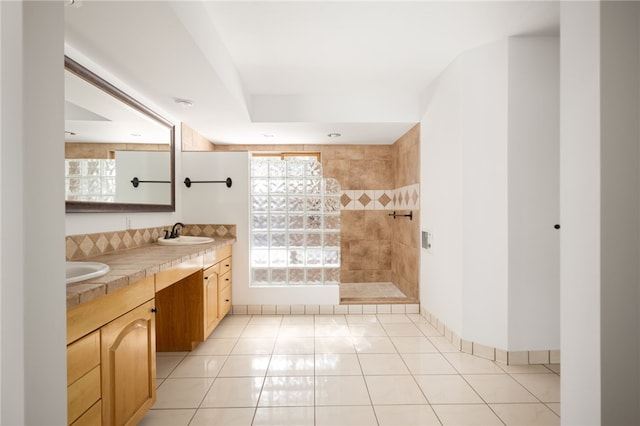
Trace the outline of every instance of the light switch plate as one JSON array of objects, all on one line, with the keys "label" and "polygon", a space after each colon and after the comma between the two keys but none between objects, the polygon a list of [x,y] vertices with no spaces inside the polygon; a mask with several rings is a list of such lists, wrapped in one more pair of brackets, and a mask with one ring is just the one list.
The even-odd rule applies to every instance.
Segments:
[{"label": "light switch plate", "polygon": [[432,247],[432,233],[429,231],[422,231],[422,248],[428,251],[430,251]]}]

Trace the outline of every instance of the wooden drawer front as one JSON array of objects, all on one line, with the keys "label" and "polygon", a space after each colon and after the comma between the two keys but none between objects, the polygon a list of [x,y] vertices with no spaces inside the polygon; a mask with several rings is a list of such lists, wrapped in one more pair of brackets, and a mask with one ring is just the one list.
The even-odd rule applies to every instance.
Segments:
[{"label": "wooden drawer front", "polygon": [[220,262],[219,264],[220,268],[220,274],[222,275],[231,270],[232,263],[232,259],[233,258],[229,257]]},{"label": "wooden drawer front", "polygon": [[101,375],[100,366],[97,366],[68,387],[68,423],[70,424],[76,420],[101,398]]},{"label": "wooden drawer front", "polygon": [[207,253],[204,256],[204,266],[205,268],[219,262],[224,259],[231,256],[232,250],[232,245],[228,245],[224,247],[217,250],[213,252]]},{"label": "wooden drawer front", "polygon": [[98,401],[88,410],[74,422],[70,426],[97,426],[102,424],[102,405],[101,401]]},{"label": "wooden drawer front", "polygon": [[72,384],[95,367],[100,364],[100,331],[96,331],[67,346],[67,384],[70,385]]},{"label": "wooden drawer front", "polygon": [[230,285],[219,291],[219,295],[218,304],[219,304],[218,315],[219,319],[221,319],[230,311],[232,303],[232,288]]},{"label": "wooden drawer front", "polygon": [[[220,272],[220,264],[217,264],[204,270],[203,275],[206,283],[207,281],[212,275],[221,273]],[[215,278],[216,277],[212,278],[215,279]]]},{"label": "wooden drawer front", "polygon": [[223,275],[222,273],[220,274],[219,281],[219,290],[222,290],[231,285],[232,281],[232,275],[231,271],[229,271]]}]

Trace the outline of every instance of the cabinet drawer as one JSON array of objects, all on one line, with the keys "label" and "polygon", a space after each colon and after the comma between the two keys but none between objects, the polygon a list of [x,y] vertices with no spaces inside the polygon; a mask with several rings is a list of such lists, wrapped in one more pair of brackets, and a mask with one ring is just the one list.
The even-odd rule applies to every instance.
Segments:
[{"label": "cabinet drawer", "polygon": [[101,399],[101,375],[100,366],[95,366],[90,372],[83,376],[68,387],[68,424],[72,423],[100,399]]},{"label": "cabinet drawer", "polygon": [[88,410],[74,422],[69,426],[97,426],[102,424],[102,405],[101,401],[98,401]]},{"label": "cabinet drawer", "polygon": [[224,247],[212,252],[206,253],[204,256],[204,264],[205,268],[209,266],[219,262],[224,259],[231,256],[232,252],[232,245],[228,245]]},{"label": "cabinet drawer", "polygon": [[203,271],[203,276],[206,282],[212,275],[221,273],[220,272],[220,264],[215,265],[208,268]]},{"label": "cabinet drawer", "polygon": [[232,281],[232,275],[231,271],[229,271],[224,274],[221,273],[219,277],[219,290],[222,290],[231,285]]},{"label": "cabinet drawer", "polygon": [[220,268],[220,274],[222,275],[231,270],[232,263],[232,259],[233,258],[229,257],[220,262],[219,264]]},{"label": "cabinet drawer", "polygon": [[218,307],[219,305],[218,314],[219,319],[221,319],[230,311],[232,303],[232,288],[230,285],[219,291]]},{"label": "cabinet drawer", "polygon": [[100,336],[99,331],[96,331],[67,346],[67,384],[70,385],[95,367],[100,364]]}]

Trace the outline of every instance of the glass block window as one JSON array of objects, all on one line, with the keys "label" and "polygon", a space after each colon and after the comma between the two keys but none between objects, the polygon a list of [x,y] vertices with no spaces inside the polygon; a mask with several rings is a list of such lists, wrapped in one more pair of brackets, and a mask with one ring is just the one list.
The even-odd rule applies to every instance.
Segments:
[{"label": "glass block window", "polygon": [[287,156],[284,160],[277,157],[259,156],[251,159],[250,199],[251,213],[251,285],[256,286],[311,285],[340,284],[340,184],[334,179],[323,179],[321,164],[313,157]]},{"label": "glass block window", "polygon": [[111,159],[65,159],[65,199],[68,201],[86,201],[113,202],[115,198],[115,191],[116,187],[115,178],[115,160]]}]

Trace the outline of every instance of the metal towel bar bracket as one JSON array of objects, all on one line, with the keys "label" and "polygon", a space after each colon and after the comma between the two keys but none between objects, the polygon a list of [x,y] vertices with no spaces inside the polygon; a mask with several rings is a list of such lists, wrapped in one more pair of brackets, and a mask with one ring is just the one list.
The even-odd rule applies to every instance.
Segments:
[{"label": "metal towel bar bracket", "polygon": [[409,214],[397,214],[395,210],[393,213],[388,215],[394,218],[395,221],[396,217],[409,217],[411,221],[413,217],[413,212],[411,211],[410,210]]}]

